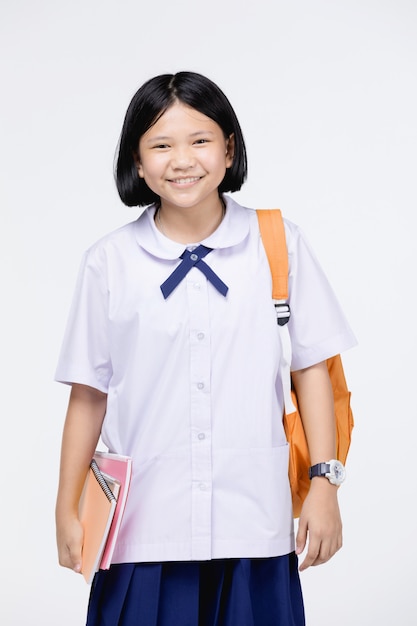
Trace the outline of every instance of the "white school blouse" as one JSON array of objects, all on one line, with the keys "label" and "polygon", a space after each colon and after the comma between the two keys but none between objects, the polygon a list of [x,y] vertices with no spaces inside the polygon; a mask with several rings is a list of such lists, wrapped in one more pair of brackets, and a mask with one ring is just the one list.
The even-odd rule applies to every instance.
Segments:
[{"label": "white school blouse", "polygon": [[[101,438],[112,452],[133,456],[133,474],[130,493],[113,562],[200,560],[234,557],[266,557],[286,554],[294,549],[293,520],[288,475],[288,447],[282,425],[283,400],[279,369],[281,354],[275,312],[271,297],[271,275],[260,236],[256,213],[225,196],[227,212],[219,228],[202,243],[214,250],[203,259],[230,289],[224,298],[195,266],[165,301],[160,286],[177,266],[185,245],[167,239],[155,228],[154,219],[155,206],[148,207],[139,218],[99,240],[84,255],[55,377],[60,382],[85,384],[109,394]],[[291,314],[292,370],[304,368],[353,346],[357,342],[317,261],[298,226],[285,221],[290,267],[289,281]]]}]

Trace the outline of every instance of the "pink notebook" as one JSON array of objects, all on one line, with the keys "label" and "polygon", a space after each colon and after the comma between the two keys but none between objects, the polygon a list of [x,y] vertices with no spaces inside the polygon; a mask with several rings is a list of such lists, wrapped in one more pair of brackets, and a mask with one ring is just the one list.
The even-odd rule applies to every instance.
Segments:
[{"label": "pink notebook", "polygon": [[109,569],[121,523],[127,499],[130,483],[132,467],[132,461],[130,457],[107,452],[96,451],[94,458],[100,470],[117,481],[120,486],[117,498],[117,501],[108,537],[101,560],[99,567],[101,569]]}]

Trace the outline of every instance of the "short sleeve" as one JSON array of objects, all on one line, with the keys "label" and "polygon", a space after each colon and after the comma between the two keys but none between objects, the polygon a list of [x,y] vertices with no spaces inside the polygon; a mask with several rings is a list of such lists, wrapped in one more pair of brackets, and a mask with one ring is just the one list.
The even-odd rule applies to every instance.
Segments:
[{"label": "short sleeve", "polygon": [[301,229],[290,222],[286,221],[286,230],[289,259],[289,302],[291,310],[291,315],[289,326],[293,354],[291,367],[293,371],[308,367],[342,352],[356,345],[357,341],[350,327],[333,290],[310,245]]},{"label": "short sleeve", "polygon": [[88,385],[106,393],[112,373],[109,345],[108,320],[108,291],[103,270],[99,261],[99,250],[88,250],[84,255],[80,268],[55,375],[55,380],[68,384],[76,383]]}]

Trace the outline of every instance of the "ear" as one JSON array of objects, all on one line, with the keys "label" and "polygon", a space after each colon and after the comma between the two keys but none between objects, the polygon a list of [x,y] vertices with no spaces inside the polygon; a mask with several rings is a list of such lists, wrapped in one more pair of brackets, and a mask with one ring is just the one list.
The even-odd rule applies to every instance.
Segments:
[{"label": "ear", "polygon": [[134,162],[138,173],[138,175],[140,178],[144,178],[142,165],[140,159],[139,154],[138,152],[134,152],[133,155]]},{"label": "ear", "polygon": [[226,168],[230,168],[233,162],[235,146],[234,133],[232,133],[228,138],[226,141]]}]

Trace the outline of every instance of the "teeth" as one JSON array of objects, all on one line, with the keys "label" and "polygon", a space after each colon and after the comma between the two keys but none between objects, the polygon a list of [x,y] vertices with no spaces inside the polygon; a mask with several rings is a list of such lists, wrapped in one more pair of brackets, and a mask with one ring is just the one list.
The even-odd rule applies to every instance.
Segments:
[{"label": "teeth", "polygon": [[185,184],[195,182],[199,180],[199,177],[188,177],[190,178],[173,179],[172,183],[173,182],[177,184]]}]

